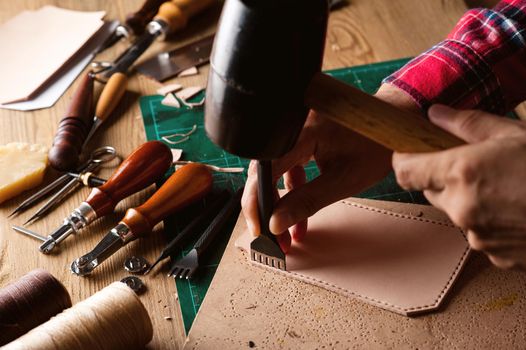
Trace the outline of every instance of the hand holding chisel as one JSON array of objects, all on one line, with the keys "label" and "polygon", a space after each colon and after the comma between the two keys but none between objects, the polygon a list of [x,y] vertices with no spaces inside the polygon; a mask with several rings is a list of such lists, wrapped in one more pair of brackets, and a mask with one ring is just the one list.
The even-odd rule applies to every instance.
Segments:
[{"label": "hand holding chisel", "polygon": [[157,224],[180,209],[204,197],[212,187],[212,175],[206,166],[196,163],[185,166],[176,171],[151,198],[139,207],[128,209],[124,217],[119,224],[112,229],[97,245],[92,251],[76,260],[71,265],[72,272],[81,276],[88,275],[105,260],[129,242],[150,233]]},{"label": "hand holding chisel", "polygon": [[160,141],[151,141],[142,145],[131,154],[119,167],[107,181],[104,185],[93,189],[85,201],[65,219],[63,225],[49,235],[46,241],[39,248],[44,253],[49,253],[58,244],[71,234],[81,229],[97,219],[112,213],[118,202],[136,192],[145,188],[161,178],[172,164],[172,155],[170,149]]}]

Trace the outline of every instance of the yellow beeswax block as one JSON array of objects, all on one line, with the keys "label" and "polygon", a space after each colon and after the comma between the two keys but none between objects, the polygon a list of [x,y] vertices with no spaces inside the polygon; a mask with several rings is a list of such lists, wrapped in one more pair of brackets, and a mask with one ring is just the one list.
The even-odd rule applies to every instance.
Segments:
[{"label": "yellow beeswax block", "polygon": [[46,147],[38,144],[33,145],[25,143],[8,143],[10,144],[0,146],[0,203],[14,197],[22,192],[37,186],[42,182],[48,161],[47,156],[48,151]]}]

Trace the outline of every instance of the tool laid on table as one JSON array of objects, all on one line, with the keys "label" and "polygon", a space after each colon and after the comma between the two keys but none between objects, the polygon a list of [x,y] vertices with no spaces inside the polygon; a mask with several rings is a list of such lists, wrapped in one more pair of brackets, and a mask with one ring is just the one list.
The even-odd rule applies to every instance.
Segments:
[{"label": "tool laid on table", "polygon": [[136,69],[138,72],[161,82],[175,76],[188,68],[200,66],[208,62],[213,44],[214,36],[212,35],[170,51],[161,53],[137,65]]},{"label": "tool laid on table", "polygon": [[146,26],[153,18],[162,4],[169,0],[146,0],[138,11],[128,14],[124,23],[119,23],[112,34],[106,41],[101,49],[103,51],[110,47],[123,38],[129,38],[133,35],[137,36],[143,34]]},{"label": "tool laid on table", "polygon": [[93,102],[94,76],[93,72],[88,72],[84,77],[71,100],[70,105],[65,117],[60,121],[53,143],[48,155],[51,166],[57,170],[62,171],[73,171],[77,165],[83,150],[90,139],[101,124],[111,113],[115,108],[124,94],[127,83],[127,77],[122,73],[117,73],[110,77],[101,93],[96,105],[95,112],[95,116],[93,116]]},{"label": "tool laid on table", "polygon": [[[80,186],[80,183],[67,174],[63,174],[63,175],[21,203],[9,216],[10,217],[20,213],[31,207],[51,193],[56,189],[59,189],[43,206],[39,208],[33,216],[27,220],[25,224],[35,221],[47,214],[64,198],[70,193]],[[116,151],[113,147],[105,146],[92,151],[90,158],[77,169],[78,173],[89,172],[93,172],[104,163],[112,161],[116,158]]]},{"label": "tool laid on table", "polygon": [[280,157],[293,147],[304,124],[307,114],[310,109],[391,149],[404,152],[418,152],[438,150],[460,145],[462,141],[446,132],[419,115],[404,111],[326,75],[321,73],[321,68],[329,8],[326,0],[280,2],[276,1],[252,2],[237,0],[227,0],[224,5],[210,60],[211,65],[206,92],[205,128],[212,141],[232,153],[242,157],[260,160],[258,165],[260,218],[262,234],[251,243],[251,258],[265,264],[285,268],[285,256],[268,229],[268,225],[274,199],[270,160]]},{"label": "tool laid on table", "polygon": [[[214,36],[212,35],[171,51],[161,53],[137,65],[136,70],[140,73],[152,78],[160,82],[162,82],[177,75],[186,69],[199,66],[209,62]],[[345,4],[345,0],[333,0],[329,2],[330,10],[341,7]]]},{"label": "tool laid on table", "polygon": [[68,173],[71,177],[76,179],[84,185],[84,186],[92,188],[93,187],[98,187],[104,185],[104,184],[107,180],[100,178],[96,177],[92,172],[84,172],[79,174],[73,173]]},{"label": "tool laid on table", "polygon": [[61,226],[48,236],[46,240],[39,248],[42,253],[49,253],[59,244],[71,234],[77,232],[97,219],[112,213],[116,205],[123,199],[145,188],[161,178],[170,167],[172,160],[172,155],[168,147],[159,141],[150,141],[142,145],[129,155],[107,181],[101,186],[93,189],[85,201],[66,218]]},{"label": "tool laid on table", "polygon": [[71,265],[71,271],[77,275],[84,276],[89,274],[104,261],[129,242],[151,233],[155,225],[184,207],[204,197],[210,190],[212,186],[212,176],[208,168],[199,164],[190,164],[173,173],[160,188],[143,204],[139,207],[128,209],[123,219],[95,246],[93,250],[77,259]]},{"label": "tool laid on table", "polygon": [[217,237],[228,221],[234,214],[238,214],[241,208],[240,206],[240,202],[243,191],[243,189],[239,189],[230,199],[226,205],[221,210],[203,233],[190,252],[173,264],[169,274],[175,278],[182,278],[191,279],[199,267],[202,263],[203,255],[209,248],[211,244]]},{"label": "tool laid on table", "polygon": [[162,4],[159,9],[153,20],[149,22],[144,33],[134,41],[135,42],[104,71],[103,77],[108,78],[117,72],[126,72],[131,65],[139,58],[154,41],[157,38],[164,39],[167,35],[180,30],[185,27],[189,19],[212,5],[216,1],[212,0],[172,0]]},{"label": "tool laid on table", "polygon": [[92,126],[84,142],[83,147],[88,143],[96,131],[112,112],[116,107],[124,94],[127,86],[127,77],[124,73],[116,72],[108,80],[98,99],[95,109],[95,113]]},{"label": "tool laid on table", "polygon": [[185,227],[175,238],[173,238],[163,250],[157,259],[144,273],[145,274],[149,273],[158,263],[172,255],[182,250],[184,245],[191,237],[195,236],[197,231],[207,222],[211,219],[213,215],[216,215],[228,199],[228,191],[224,190],[215,198],[213,202],[209,205],[195,218],[189,223]]},{"label": "tool laid on table", "polygon": [[50,164],[53,168],[60,171],[73,170],[77,165],[84,141],[93,124],[92,111],[93,100],[94,78],[92,74],[86,73],[82,79],[70,102],[66,115],[60,122],[52,146],[49,151],[48,156]]}]

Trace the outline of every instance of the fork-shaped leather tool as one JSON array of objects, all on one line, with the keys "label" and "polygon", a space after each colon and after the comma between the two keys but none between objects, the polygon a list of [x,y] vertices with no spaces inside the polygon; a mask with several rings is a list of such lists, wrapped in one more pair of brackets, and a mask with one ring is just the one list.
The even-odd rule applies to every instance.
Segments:
[{"label": "fork-shaped leather tool", "polygon": [[239,189],[231,198],[223,209],[217,215],[204,232],[188,254],[174,263],[171,268],[169,275],[175,278],[182,278],[190,279],[193,277],[200,265],[201,260],[213,241],[217,237],[233,214],[239,212],[240,208],[240,201],[243,189]]}]

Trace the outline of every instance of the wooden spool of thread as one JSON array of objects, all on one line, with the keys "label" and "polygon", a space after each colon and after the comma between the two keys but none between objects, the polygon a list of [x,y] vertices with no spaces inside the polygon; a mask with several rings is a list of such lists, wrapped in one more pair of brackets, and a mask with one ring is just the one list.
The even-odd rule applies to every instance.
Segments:
[{"label": "wooden spool of thread", "polygon": [[0,346],[5,344],[17,338],[28,331],[50,319],[53,316],[61,312],[65,309],[71,307],[71,300],[67,291],[64,287],[56,278],[46,271],[41,269],[36,269],[23,276],[17,281],[0,290]]},{"label": "wooden spool of thread", "polygon": [[131,289],[121,282],[114,282],[94,295],[68,309],[14,341],[6,345],[2,350],[52,350],[65,349],[88,350],[111,350],[143,348],[153,338],[153,327],[149,315],[138,297]]}]

